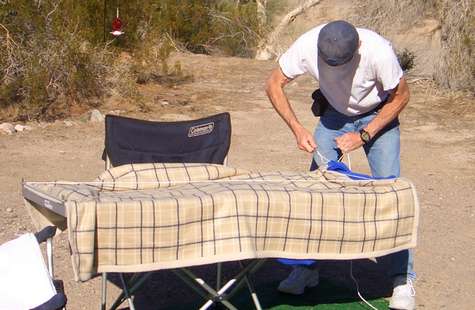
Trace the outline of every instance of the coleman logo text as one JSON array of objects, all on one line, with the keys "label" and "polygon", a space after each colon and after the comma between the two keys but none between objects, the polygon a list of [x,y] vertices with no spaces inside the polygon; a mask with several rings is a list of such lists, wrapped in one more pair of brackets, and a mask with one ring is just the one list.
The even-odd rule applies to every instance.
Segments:
[{"label": "coleman logo text", "polygon": [[191,127],[189,129],[188,133],[188,137],[194,137],[209,134],[213,131],[214,127],[214,122],[209,122],[211,123],[208,123]]}]

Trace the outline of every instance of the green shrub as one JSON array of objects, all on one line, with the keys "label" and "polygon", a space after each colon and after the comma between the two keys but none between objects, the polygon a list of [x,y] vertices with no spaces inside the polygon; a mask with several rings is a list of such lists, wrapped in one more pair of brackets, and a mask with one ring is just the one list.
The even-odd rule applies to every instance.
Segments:
[{"label": "green shrub", "polygon": [[2,106],[16,106],[18,113],[16,118],[20,120],[43,119],[49,120],[67,115],[74,105],[89,105],[96,106],[103,95],[102,80],[105,65],[107,60],[103,51],[90,45],[86,39],[88,32],[79,27],[79,16],[73,14],[78,6],[72,1],[52,1],[38,2],[27,0],[17,0],[13,2],[6,2],[0,6],[0,22],[3,30],[0,35],[3,40],[3,48],[0,52],[0,57],[6,59],[1,63],[2,81],[2,88],[0,102]]},{"label": "green shrub", "polygon": [[[56,0],[44,1],[22,0],[0,0],[0,108],[14,108],[17,112],[17,119],[27,120],[36,119],[52,119],[67,115],[78,106],[98,106],[105,96],[116,95],[139,102],[140,97],[136,82],[144,83],[152,81],[169,85],[176,85],[192,78],[182,72],[180,63],[169,65],[168,60],[171,51],[177,46],[196,53],[216,53],[235,56],[251,56],[262,32],[257,24],[256,5],[255,1],[240,1],[239,5],[230,0],[135,0],[115,2],[107,0],[105,8],[103,1],[91,0]],[[116,4],[120,4],[120,16],[124,24],[125,35],[115,38],[109,34],[111,22],[116,14]],[[133,56],[125,62],[121,57],[124,52]]]},{"label": "green shrub", "polygon": [[402,69],[406,72],[411,70],[414,66],[415,62],[415,57],[414,53],[413,53],[407,49],[403,49],[402,51],[397,52],[397,57]]},{"label": "green shrub", "polygon": [[167,34],[174,40],[183,44],[186,49],[195,53],[203,53],[207,54],[219,51],[221,53],[232,56],[250,56],[256,46],[260,31],[257,21],[256,3],[251,1],[243,1],[237,7],[234,1],[208,1],[170,0],[163,0],[158,3],[156,9],[156,18],[159,28],[162,32]]}]

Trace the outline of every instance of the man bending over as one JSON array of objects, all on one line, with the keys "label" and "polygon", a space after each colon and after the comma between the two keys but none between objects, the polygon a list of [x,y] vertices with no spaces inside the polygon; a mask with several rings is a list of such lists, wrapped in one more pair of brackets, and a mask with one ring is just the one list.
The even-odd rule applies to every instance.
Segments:
[{"label": "man bending over", "polygon": [[[398,115],[409,101],[409,91],[401,68],[390,42],[374,32],[366,29],[356,28],[346,21],[335,21],[317,27],[302,35],[279,59],[279,67],[273,70],[266,84],[266,92],[275,109],[292,130],[299,148],[304,151],[314,153],[311,170],[323,164],[322,159],[337,160],[344,154],[363,146],[373,177],[400,176],[400,139]],[[284,87],[292,80],[305,73],[309,74],[319,81],[320,95],[316,96],[320,109],[320,121],[313,135],[299,122],[284,92]],[[394,309],[415,309],[415,293],[413,285],[416,276],[413,267],[413,258],[412,251],[405,250],[388,256],[390,260],[389,274],[393,280],[393,294],[389,306]],[[318,285],[318,268],[299,267],[294,268],[289,277],[281,282],[278,288],[280,291],[292,294],[303,294],[304,288]]]}]

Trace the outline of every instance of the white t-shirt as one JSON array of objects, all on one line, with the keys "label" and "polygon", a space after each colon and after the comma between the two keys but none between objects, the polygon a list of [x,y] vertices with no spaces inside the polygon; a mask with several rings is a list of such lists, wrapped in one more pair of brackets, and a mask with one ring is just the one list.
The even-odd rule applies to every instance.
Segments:
[{"label": "white t-shirt", "polygon": [[320,82],[320,89],[331,105],[339,112],[349,116],[362,114],[370,111],[378,106],[388,96],[388,92],[396,87],[403,76],[403,72],[390,42],[374,32],[366,29],[357,28],[361,44],[358,51],[354,56],[351,61],[343,65],[334,67],[328,65],[318,57],[318,50],[317,45],[319,32],[324,25],[321,25],[307,32],[297,39],[289,49],[280,57],[279,62],[282,71],[287,77],[292,79],[307,72]]}]

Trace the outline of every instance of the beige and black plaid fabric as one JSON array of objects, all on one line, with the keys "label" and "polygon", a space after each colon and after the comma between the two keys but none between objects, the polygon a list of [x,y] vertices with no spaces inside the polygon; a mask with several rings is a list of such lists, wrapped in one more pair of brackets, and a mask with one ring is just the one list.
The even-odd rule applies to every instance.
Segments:
[{"label": "beige and black plaid fabric", "polygon": [[320,170],[307,173],[253,173],[219,165],[201,164],[135,164],[113,168],[103,173],[95,182],[79,184],[64,182],[45,184],[31,184],[35,189],[65,202],[69,235],[76,278],[85,282],[98,272],[138,272],[251,258],[272,257],[307,259],[347,259],[376,257],[415,246],[418,221],[418,203],[413,185],[405,179],[356,181],[338,173]]}]

